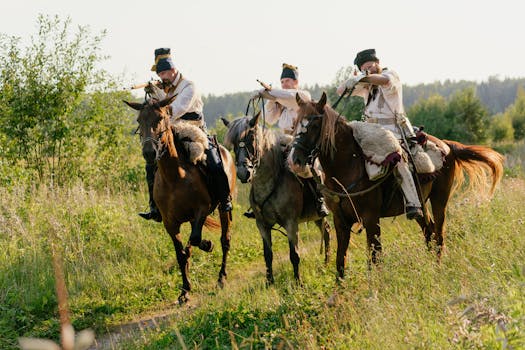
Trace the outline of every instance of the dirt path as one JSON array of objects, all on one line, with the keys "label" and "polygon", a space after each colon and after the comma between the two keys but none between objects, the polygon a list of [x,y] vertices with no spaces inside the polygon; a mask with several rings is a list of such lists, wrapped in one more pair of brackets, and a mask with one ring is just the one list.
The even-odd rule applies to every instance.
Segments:
[{"label": "dirt path", "polygon": [[[170,305],[164,310],[157,313],[152,313],[144,315],[138,319],[119,325],[111,327],[108,333],[98,335],[95,344],[87,350],[108,350],[119,349],[119,344],[124,341],[141,337],[146,331],[160,330],[163,325],[170,323],[170,321],[184,313],[186,317],[200,306],[200,300],[207,295],[208,290],[204,290],[200,292],[192,292],[190,301],[181,307],[177,302]],[[265,270],[264,263],[261,256],[261,260],[257,260],[245,267],[240,271],[230,272],[229,279],[237,281],[236,285],[247,286],[255,278],[264,278],[265,274]],[[319,241],[314,240],[310,242],[303,242],[300,251],[300,255],[310,254],[319,252]],[[288,254],[281,254],[278,258],[274,260],[274,268],[291,268],[289,260]]]}]

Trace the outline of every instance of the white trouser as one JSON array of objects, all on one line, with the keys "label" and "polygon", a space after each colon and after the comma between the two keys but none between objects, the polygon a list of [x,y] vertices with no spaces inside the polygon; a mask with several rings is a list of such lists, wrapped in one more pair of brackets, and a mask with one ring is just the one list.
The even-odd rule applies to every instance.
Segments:
[{"label": "white trouser", "polygon": [[396,165],[396,174],[400,180],[400,185],[406,200],[406,206],[409,206],[421,208],[421,206],[416,187],[413,178],[406,160],[402,157],[401,161]]}]

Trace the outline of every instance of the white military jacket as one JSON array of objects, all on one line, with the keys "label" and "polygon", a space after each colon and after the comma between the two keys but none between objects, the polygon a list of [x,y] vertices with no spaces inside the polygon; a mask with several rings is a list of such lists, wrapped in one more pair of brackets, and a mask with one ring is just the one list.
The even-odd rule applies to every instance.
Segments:
[{"label": "white military jacket", "polygon": [[405,116],[402,93],[402,84],[398,75],[395,71],[384,69],[381,74],[389,78],[389,83],[382,86],[377,86],[366,83],[358,83],[352,95],[357,95],[363,97],[366,105],[364,112],[367,121],[380,124],[385,128],[393,132],[397,138],[401,138],[399,129],[396,125],[396,117],[399,123],[403,121],[409,123]]},{"label": "white military jacket", "polygon": [[193,112],[199,114],[202,118],[199,120],[183,120],[192,123],[200,127],[204,125],[203,110],[203,104],[201,96],[196,90],[193,82],[182,77],[182,73],[178,72],[176,77],[169,89],[166,97],[171,97],[177,93],[177,96],[170,106],[172,114],[171,119],[172,124],[185,114]]},{"label": "white military jacket", "polygon": [[293,89],[273,89],[265,92],[276,98],[274,100],[270,100],[265,104],[266,112],[266,121],[272,125],[278,122],[277,124],[285,133],[290,134],[293,132],[293,128],[299,107],[296,100],[296,92],[305,101],[311,101],[311,96],[309,92],[305,90]]}]

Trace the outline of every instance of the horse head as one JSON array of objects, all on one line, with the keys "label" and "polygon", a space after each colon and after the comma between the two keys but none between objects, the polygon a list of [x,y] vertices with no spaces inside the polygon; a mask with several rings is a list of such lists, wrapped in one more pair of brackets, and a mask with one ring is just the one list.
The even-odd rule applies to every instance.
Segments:
[{"label": "horse head", "polygon": [[146,101],[142,103],[123,101],[126,104],[139,112],[137,119],[139,125],[138,129],[141,140],[143,157],[148,161],[152,163],[155,159],[159,159],[163,152],[163,144],[161,140],[164,132],[170,129],[170,115],[166,107],[169,106],[176,96],[165,99],[159,102]]},{"label": "horse head", "polygon": [[299,106],[296,123],[294,127],[295,132],[292,147],[288,157],[288,162],[289,166],[294,172],[299,173],[305,170],[306,166],[312,163],[319,148],[323,121],[324,110],[327,100],[325,92],[317,103],[303,101],[300,96],[296,93],[296,100]]},{"label": "horse head", "polygon": [[225,145],[234,149],[235,159],[236,164],[237,176],[242,183],[247,183],[251,181],[260,160],[259,130],[258,125],[260,114],[260,112],[252,117],[247,116],[230,122],[222,118],[223,123],[229,128],[225,138]]}]

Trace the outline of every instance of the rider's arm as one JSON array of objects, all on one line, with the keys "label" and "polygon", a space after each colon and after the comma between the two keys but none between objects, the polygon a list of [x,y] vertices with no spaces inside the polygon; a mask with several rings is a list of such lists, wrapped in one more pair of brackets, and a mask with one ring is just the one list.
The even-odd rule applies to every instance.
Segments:
[{"label": "rider's arm", "polygon": [[296,110],[298,109],[296,98],[296,94],[298,93],[300,97],[303,101],[311,101],[311,96],[309,92],[304,90],[290,89],[272,89],[271,91],[267,91],[271,96],[275,97],[277,102],[283,106],[289,108]]},{"label": "rider's arm", "polygon": [[364,82],[369,83],[373,85],[385,86],[389,84],[390,82],[390,78],[388,75],[384,74],[370,74],[360,80],[360,82]]}]

